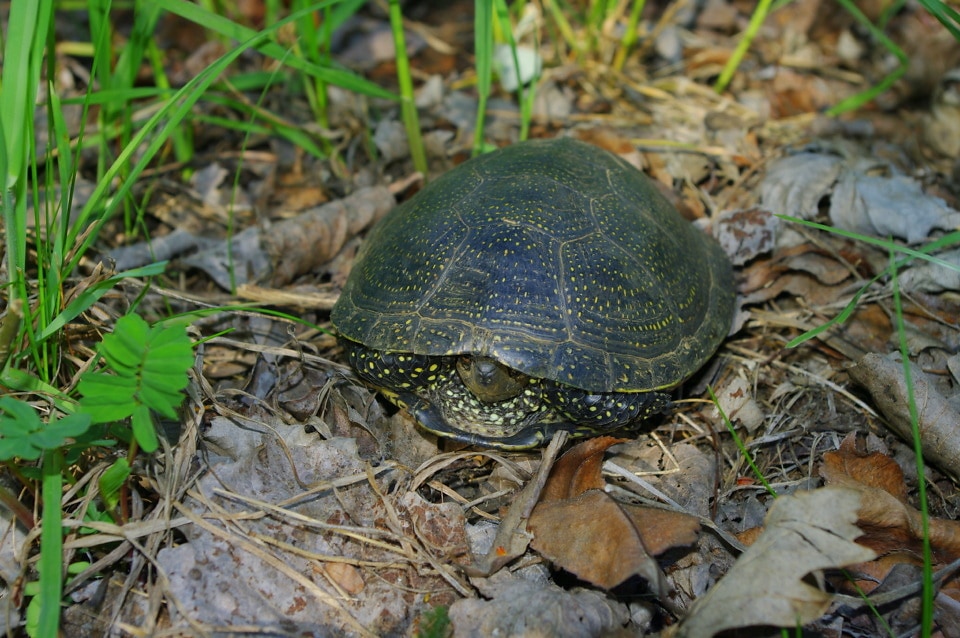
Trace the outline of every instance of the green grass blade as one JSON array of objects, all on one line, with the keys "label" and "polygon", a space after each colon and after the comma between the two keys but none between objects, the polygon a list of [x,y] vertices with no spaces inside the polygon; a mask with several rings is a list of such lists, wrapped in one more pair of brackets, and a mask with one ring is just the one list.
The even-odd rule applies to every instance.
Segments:
[{"label": "green grass blade", "polygon": [[46,451],[43,457],[41,490],[43,503],[40,544],[41,549],[38,567],[40,581],[40,590],[38,595],[40,611],[35,638],[56,638],[59,630],[60,608],[63,574],[62,549],[62,512],[61,508],[62,488],[62,453],[58,450]]},{"label": "green grass blade", "polygon": [[[507,5],[505,0],[493,0],[496,11],[497,20],[495,24],[510,48],[514,73],[518,79],[517,88],[517,102],[520,107],[521,114],[519,140],[527,140],[532,119],[533,105],[537,84],[542,75],[542,70],[536,72],[529,82],[529,87],[523,83],[524,75],[521,68],[516,39],[515,39]],[[486,58],[491,57],[484,51],[482,55]],[[483,64],[490,65],[492,61],[486,60]],[[478,60],[482,57],[479,51],[476,56]],[[539,45],[539,40],[535,40],[536,44]],[[535,55],[539,55],[538,49]],[[489,85],[486,90],[490,90]]]},{"label": "green grass blade", "polygon": [[928,254],[956,244],[960,241],[960,231],[952,232],[933,241],[916,250],[901,246],[891,241],[862,235],[816,223],[781,215],[782,218],[843,236],[886,248],[890,251],[898,251],[906,253],[908,257],[901,259],[866,282],[838,315],[809,331],[798,336],[786,344],[785,348],[794,348],[809,340],[818,336],[832,327],[844,323],[854,312],[860,299],[870,287],[885,276],[892,276],[894,269],[901,269],[915,259],[923,259],[956,270],[955,265]]},{"label": "green grass blade", "polygon": [[714,88],[717,93],[721,93],[727,88],[742,60],[756,36],[770,10],[772,0],[760,0],[755,9],[745,32],[740,38],[734,51],[730,58],[723,68]]},{"label": "green grass blade", "polygon": [[428,174],[428,169],[413,91],[413,87],[408,57],[407,56],[402,16],[399,0],[389,0],[389,16],[394,39],[397,77],[400,90],[400,100],[402,117],[407,135],[409,148],[415,169],[423,174],[425,178]]},{"label": "green grass blade", "polygon": [[[2,197],[4,231],[7,249],[6,256],[10,281],[22,280],[26,260],[26,177],[34,142],[33,112],[44,56],[43,52],[51,20],[53,0],[40,0],[36,2],[11,3],[7,24],[0,93],[0,172],[5,182]],[[13,293],[20,293],[26,307],[28,301],[21,286],[15,286]]]},{"label": "green grass blade", "polygon": [[645,0],[633,0],[631,10],[628,20],[612,65],[613,69],[618,72],[621,72],[629,53],[635,43],[637,35],[637,29],[645,4]]},{"label": "green grass blade", "polygon": [[960,12],[939,0],[919,0],[919,3],[945,27],[956,40],[960,40]]},{"label": "green grass blade", "polygon": [[276,31],[278,26],[301,18],[313,12],[335,4],[340,0],[325,0],[300,11],[293,12],[286,18],[260,33],[231,21],[224,17],[214,14],[199,6],[182,0],[157,0],[161,7],[186,19],[229,38],[245,43],[246,48],[253,48],[297,70],[317,78],[325,82],[339,86],[349,91],[368,96],[396,100],[397,96],[383,88],[349,71],[322,67],[300,58],[291,57],[285,48],[274,42],[269,41],[266,36]]},{"label": "green grass blade", "polygon": [[934,599],[933,564],[930,536],[929,516],[923,455],[923,445],[914,390],[907,338],[907,333],[904,321],[897,265],[892,251],[890,251],[890,266],[895,318],[901,358],[903,365],[904,380],[908,394],[908,403],[917,472],[917,486],[919,506],[921,517],[922,565],[921,626],[920,636],[931,636],[933,624]]},{"label": "green grass blade", "polygon": [[721,406],[712,388],[709,385],[707,389],[711,400],[732,437],[742,456],[746,461],[757,479],[765,488],[769,494],[775,498],[778,497],[778,493],[763,475],[746,446]]},{"label": "green grass blade", "polygon": [[909,61],[905,53],[888,37],[850,0],[838,0],[839,4],[845,8],[876,40],[897,58],[899,66],[886,76],[877,84],[864,91],[843,100],[826,111],[828,115],[833,116],[858,108],[887,90],[901,77],[905,74]]},{"label": "green grass blade", "polygon": [[7,37],[3,61],[2,88],[0,95],[0,125],[5,131],[4,142],[7,159],[6,188],[10,188],[26,169],[27,161],[27,151],[33,140],[23,135],[28,129],[23,126],[33,119],[33,98],[37,93],[47,32],[51,21],[53,2],[49,0],[41,0],[37,2],[11,2],[6,33]]},{"label": "green grass blade", "polygon": [[[246,33],[253,33],[252,37],[220,57],[180,89],[173,97],[169,103],[152,115],[143,128],[134,135],[113,164],[99,181],[90,199],[81,212],[68,238],[71,245],[75,244],[81,229],[86,227],[95,216],[93,231],[75,251],[74,258],[64,267],[71,272],[99,234],[99,230],[129,193],[137,178],[165,144],[169,137],[180,125],[205,92],[244,51],[263,45],[270,35],[285,25],[302,17],[304,10],[291,14],[262,32],[256,32],[225,21]],[[166,8],[176,8],[187,16],[210,16],[198,7],[178,0],[160,0]],[[114,180],[135,154],[140,157],[110,199],[106,194],[113,186]],[[273,51],[283,57],[287,51],[276,45]],[[380,96],[395,98],[390,92],[379,91]],[[290,66],[296,67],[295,58],[289,58]],[[226,19],[212,16],[218,24]]]},{"label": "green grass blade", "polygon": [[472,153],[475,156],[483,152],[485,141],[484,132],[487,102],[492,89],[492,62],[494,42],[493,33],[493,11],[492,0],[475,0],[475,13],[474,40],[477,82],[478,105]]},{"label": "green grass blade", "polygon": [[67,323],[89,308],[105,294],[124,279],[156,276],[163,273],[167,263],[166,261],[152,264],[139,268],[128,270],[117,274],[88,288],[76,298],[44,327],[42,331],[36,335],[35,342],[39,342],[47,339],[57,332]]}]

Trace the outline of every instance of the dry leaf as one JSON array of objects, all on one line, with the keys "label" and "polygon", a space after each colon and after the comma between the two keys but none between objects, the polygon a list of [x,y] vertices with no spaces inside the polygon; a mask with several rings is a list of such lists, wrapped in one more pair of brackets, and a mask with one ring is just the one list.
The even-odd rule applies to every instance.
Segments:
[{"label": "dry leaf", "polygon": [[[960,415],[936,389],[922,370],[911,363],[911,374],[924,458],[955,479],[960,479],[960,439],[956,427],[960,420]],[[848,368],[848,373],[854,381],[867,388],[877,406],[886,418],[888,425],[906,441],[912,441],[907,389],[903,373],[902,363],[880,355],[871,353],[866,355],[855,365]]]},{"label": "dry leaf", "polygon": [[926,194],[918,181],[903,175],[879,175],[865,174],[857,170],[847,170],[840,177],[831,200],[830,217],[833,224],[840,228],[864,234],[883,237],[892,236],[905,239],[910,243],[917,243],[927,238],[933,229],[951,229],[960,224],[960,213],[951,209],[941,198]]},{"label": "dry leaf", "polygon": [[807,219],[811,219],[819,213],[819,201],[831,192],[843,168],[843,160],[837,156],[820,153],[806,152],[789,156],[772,163],[769,167],[760,188],[761,201],[764,207],[774,213]]},{"label": "dry leaf", "polygon": [[900,276],[900,284],[905,291],[912,292],[939,293],[945,291],[960,291],[960,249],[935,253],[936,257],[942,261],[953,265],[955,268],[949,268],[940,264],[921,260],[917,260],[914,265],[904,270]]},{"label": "dry leaf", "polygon": [[579,444],[566,453],[556,464],[545,487],[540,501],[530,516],[528,527],[534,536],[531,546],[554,564],[597,586],[608,589],[615,587],[634,575],[640,575],[648,582],[652,590],[663,596],[667,590],[658,563],[651,557],[674,547],[690,545],[695,542],[699,524],[696,518],[685,514],[619,503],[601,490],[604,484],[601,473],[604,451],[621,440],[610,437],[600,437]]},{"label": "dry leaf", "polygon": [[[883,582],[890,570],[900,563],[917,564],[922,553],[923,526],[920,512],[907,503],[907,491],[902,471],[893,459],[881,453],[863,453],[856,448],[856,437],[852,434],[845,438],[838,451],[824,454],[820,474],[830,485],[853,489],[862,494],[857,524],[865,533],[857,542],[874,550],[883,558],[868,565],[860,565],[850,571],[858,576],[857,585],[868,593]],[[949,520],[932,518],[928,520],[929,537],[933,552],[936,569],[960,557],[960,523]]]},{"label": "dry leaf", "polygon": [[[253,226],[235,235],[229,243],[224,242],[195,254],[183,260],[185,264],[204,270],[219,286],[229,289],[236,284],[267,281],[275,286],[280,286],[332,259],[341,249],[345,241],[381,218],[394,207],[395,199],[387,187],[363,188],[341,200],[333,201],[273,225],[269,230]],[[231,281],[230,273],[235,274],[235,281]]]},{"label": "dry leaf", "polygon": [[741,266],[761,254],[770,252],[773,248],[781,220],[769,211],[757,208],[742,210],[729,210],[721,212],[716,221],[716,238],[735,265]]},{"label": "dry leaf", "polygon": [[777,499],[767,517],[764,531],[718,584],[697,601],[675,631],[674,637],[704,638],[728,629],[759,625],[791,627],[813,621],[825,612],[831,600],[830,595],[804,582],[806,576],[816,570],[840,567],[873,559],[874,552],[853,542],[862,532],[854,525],[861,502],[858,491],[840,488],[823,488]]},{"label": "dry leaf", "polygon": [[952,209],[940,198],[927,194],[916,180],[896,173],[894,168],[865,155],[857,157],[857,150],[848,148],[843,158],[828,153],[806,152],[784,158],[771,165],[760,188],[763,207],[776,213],[812,220],[818,212],[821,199],[830,194],[830,219],[835,226],[863,234],[904,238],[911,243],[922,241],[935,229],[950,229],[960,224],[960,213]]},{"label": "dry leaf", "polygon": [[540,502],[572,498],[590,489],[602,489],[605,485],[601,471],[605,451],[614,445],[625,440],[607,436],[602,436],[587,440],[576,445],[561,456],[554,466],[540,496]]},{"label": "dry leaf", "polygon": [[584,637],[606,635],[624,626],[630,617],[626,605],[608,598],[599,592],[588,590],[567,591],[551,583],[530,581],[501,571],[490,579],[483,592],[490,600],[471,598],[456,601],[450,608],[449,615],[457,638],[485,638],[489,636],[517,636]]},{"label": "dry leaf", "polygon": [[862,485],[881,489],[902,502],[906,502],[907,490],[902,469],[892,458],[880,452],[862,452],[857,449],[857,436],[855,432],[847,435],[841,443],[839,450],[835,452],[828,452],[823,455],[823,463],[820,474],[829,482],[834,482],[839,479],[841,473]]},{"label": "dry leaf", "polygon": [[616,501],[600,490],[591,490],[575,498],[542,503],[536,507],[527,526],[534,536],[531,546],[554,564],[599,587],[611,589],[634,575],[641,575],[661,596],[664,590],[662,575],[656,561],[649,555],[633,522]]},{"label": "dry leaf", "polygon": [[321,568],[329,578],[347,593],[355,595],[360,593],[364,587],[364,582],[360,571],[352,565],[345,563],[334,563],[325,563]]}]

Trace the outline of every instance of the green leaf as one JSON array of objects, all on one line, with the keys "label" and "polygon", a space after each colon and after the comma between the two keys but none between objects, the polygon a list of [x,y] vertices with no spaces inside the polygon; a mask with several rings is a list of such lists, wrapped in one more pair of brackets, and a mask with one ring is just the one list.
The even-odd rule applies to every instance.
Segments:
[{"label": "green leaf", "polygon": [[16,437],[8,437],[0,438],[0,460],[7,461],[15,458],[19,458],[23,460],[36,460],[41,455],[41,450],[33,446],[27,437],[22,436]]},{"label": "green leaf", "polygon": [[0,437],[8,437],[25,436],[39,427],[39,420],[36,427],[33,423],[26,420],[5,417],[0,419]]},{"label": "green leaf", "polygon": [[0,401],[0,408],[12,417],[16,423],[18,428],[23,428],[23,431],[30,431],[38,429],[43,425],[35,409],[29,404],[11,397],[3,397]]},{"label": "green leaf", "polygon": [[78,437],[84,434],[89,428],[92,422],[88,414],[74,414],[69,415],[47,424],[46,429],[55,432],[64,439]]},{"label": "green leaf", "polygon": [[132,416],[132,428],[134,436],[137,442],[144,451],[148,453],[152,453],[158,448],[159,444],[154,424],[150,414],[150,410],[145,406],[140,406],[134,412]]},{"label": "green leaf", "polygon": [[0,402],[0,407],[15,418],[0,418],[0,460],[9,460],[17,457],[28,460],[36,460],[44,450],[53,450],[63,447],[69,439],[80,436],[87,431],[91,423],[91,417],[86,414],[74,414],[43,424],[33,407],[23,402],[5,396]]},{"label": "green leaf", "polygon": [[47,424],[40,430],[30,435],[30,440],[33,445],[41,449],[54,449],[64,446],[70,439],[81,436],[88,430],[91,424],[91,418],[89,414],[74,414],[53,421]]},{"label": "green leaf", "polygon": [[142,362],[150,330],[148,324],[136,314],[129,314],[119,319],[112,333],[104,336],[99,348],[100,352],[115,371],[124,376],[133,376]]},{"label": "green leaf", "polygon": [[131,472],[130,466],[126,458],[120,458],[115,461],[101,476],[98,482],[101,496],[106,507],[111,510],[116,508],[119,498],[119,492],[125,483]]}]

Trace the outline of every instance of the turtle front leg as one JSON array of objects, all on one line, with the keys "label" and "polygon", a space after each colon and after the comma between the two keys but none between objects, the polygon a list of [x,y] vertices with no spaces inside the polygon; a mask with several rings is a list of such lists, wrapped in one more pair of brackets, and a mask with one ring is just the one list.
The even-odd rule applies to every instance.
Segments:
[{"label": "turtle front leg", "polygon": [[350,364],[360,378],[374,386],[396,394],[407,393],[415,393],[429,386],[440,378],[447,376],[452,368],[454,363],[443,358],[406,353],[375,350],[348,339],[340,339],[341,344],[345,351]]},{"label": "turtle front leg", "polygon": [[556,412],[560,418],[578,426],[576,430],[579,435],[611,431],[628,426],[661,412],[671,404],[670,396],[664,393],[654,392],[629,393],[623,392],[593,393],[568,386],[552,383],[549,388],[545,388],[544,399]]}]

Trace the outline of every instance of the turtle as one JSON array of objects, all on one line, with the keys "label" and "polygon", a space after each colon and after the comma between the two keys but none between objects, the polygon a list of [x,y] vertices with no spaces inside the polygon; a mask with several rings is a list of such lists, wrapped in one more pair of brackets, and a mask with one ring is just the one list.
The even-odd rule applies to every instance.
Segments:
[{"label": "turtle", "polygon": [[410,413],[424,430],[468,444],[511,450],[535,448],[563,430],[576,437],[607,433],[638,424],[671,406],[671,390],[703,366],[727,335],[733,318],[734,286],[731,262],[716,241],[685,220],[648,177],[620,157],[588,143],[565,137],[521,142],[472,158],[437,178],[382,219],[367,235],[330,316],[348,360],[358,377]]}]

